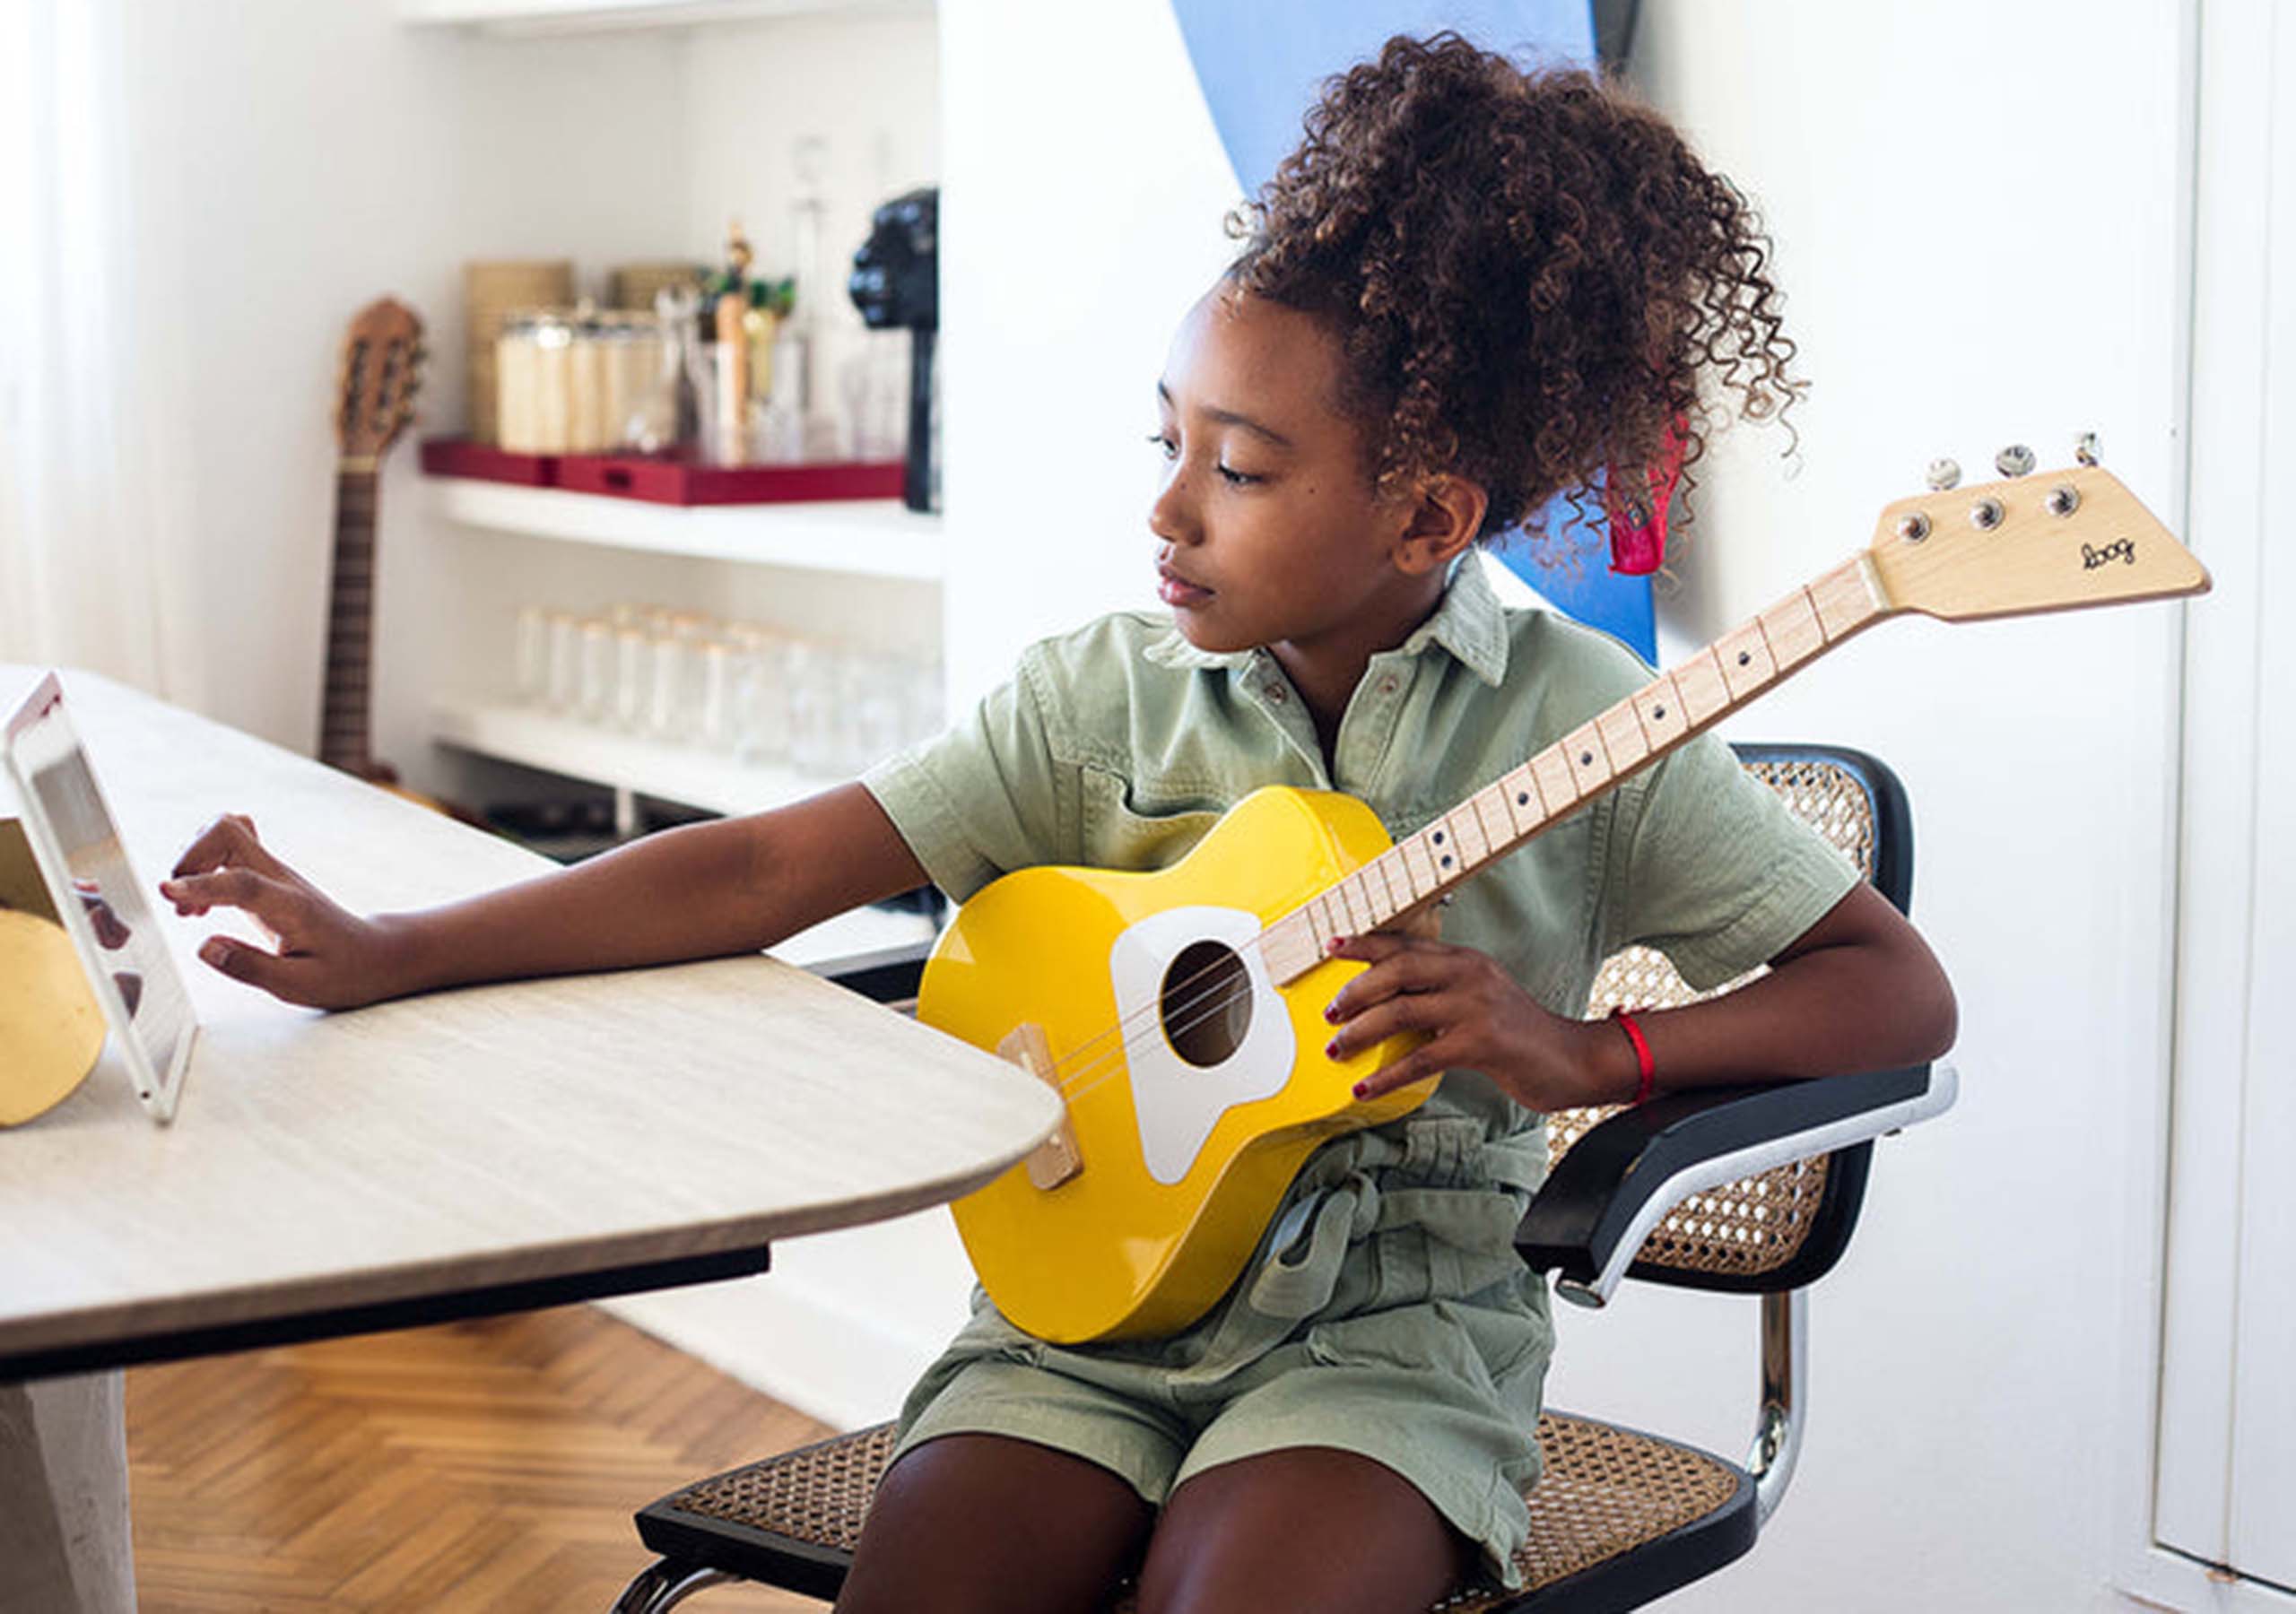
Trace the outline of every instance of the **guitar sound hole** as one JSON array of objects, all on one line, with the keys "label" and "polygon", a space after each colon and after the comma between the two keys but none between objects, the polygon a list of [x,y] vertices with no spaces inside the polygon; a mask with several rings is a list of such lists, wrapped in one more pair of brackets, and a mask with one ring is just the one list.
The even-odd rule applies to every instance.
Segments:
[{"label": "guitar sound hole", "polygon": [[1236,952],[1221,943],[1205,941],[1191,944],[1178,954],[1166,971],[1160,991],[1160,1008],[1164,1033],[1170,1046],[1185,1062],[1200,1069],[1218,1065],[1234,1054],[1250,1024],[1251,997],[1248,974]]}]

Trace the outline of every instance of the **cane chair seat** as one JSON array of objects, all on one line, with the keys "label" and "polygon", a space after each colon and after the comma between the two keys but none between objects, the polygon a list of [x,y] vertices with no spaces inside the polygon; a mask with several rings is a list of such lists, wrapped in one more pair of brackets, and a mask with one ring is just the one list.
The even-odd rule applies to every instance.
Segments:
[{"label": "cane chair seat", "polygon": [[[1522,1592],[1465,1589],[1438,1606],[1443,1614],[1487,1614],[1548,1606],[1543,1592],[1573,1592],[1605,1566],[1670,1536],[1679,1557],[1701,1562],[1685,1579],[1742,1551],[1754,1534],[1752,1482],[1742,1470],[1692,1447],[1565,1414],[1547,1413],[1538,1420],[1544,1473],[1527,1498],[1532,1533],[1515,1560],[1526,1581]],[[665,1497],[639,1514],[639,1532],[648,1547],[667,1558],[698,1560],[828,1599],[843,1576],[874,1491],[893,1449],[893,1426],[889,1422],[721,1473]],[[1133,1600],[1125,1592],[1109,1605],[1109,1614],[1131,1614]]]}]

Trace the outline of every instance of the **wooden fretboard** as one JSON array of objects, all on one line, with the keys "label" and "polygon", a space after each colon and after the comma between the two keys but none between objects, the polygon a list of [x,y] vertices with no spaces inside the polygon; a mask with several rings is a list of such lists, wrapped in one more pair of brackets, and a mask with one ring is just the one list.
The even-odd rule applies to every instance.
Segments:
[{"label": "wooden fretboard", "polygon": [[1329,940],[1394,926],[1575,810],[1759,695],[1787,673],[1895,610],[1866,554],[1862,552],[1812,581],[1570,733],[1268,926],[1258,940],[1270,975],[1278,985],[1292,981],[1322,960]]},{"label": "wooden fretboard", "polygon": [[371,755],[370,720],[377,491],[377,471],[345,464],[337,473],[336,512],[321,726],[317,756],[322,762],[365,779],[378,773]]}]

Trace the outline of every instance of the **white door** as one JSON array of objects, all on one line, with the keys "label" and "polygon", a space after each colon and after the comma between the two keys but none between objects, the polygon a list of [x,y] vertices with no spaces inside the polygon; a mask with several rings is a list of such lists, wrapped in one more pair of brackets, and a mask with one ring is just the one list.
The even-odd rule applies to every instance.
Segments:
[{"label": "white door", "polygon": [[2172,1162],[2154,1527],[2158,1542],[2251,1584],[2296,1591],[2296,551],[2289,548],[2296,502],[2296,17],[2273,0],[2211,0],[2201,11],[2189,537],[2215,576],[2216,596],[2189,617]]}]

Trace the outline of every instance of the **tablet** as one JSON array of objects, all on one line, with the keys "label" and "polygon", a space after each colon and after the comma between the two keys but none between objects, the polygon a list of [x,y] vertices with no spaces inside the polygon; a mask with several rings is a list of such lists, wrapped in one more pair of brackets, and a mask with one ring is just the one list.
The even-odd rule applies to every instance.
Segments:
[{"label": "tablet", "polygon": [[108,1024],[110,1045],[118,1050],[152,1119],[164,1123],[173,1115],[197,1029],[189,995],[69,716],[60,682],[51,672],[8,721],[0,751],[20,795],[25,834],[59,917],[71,936]]}]

